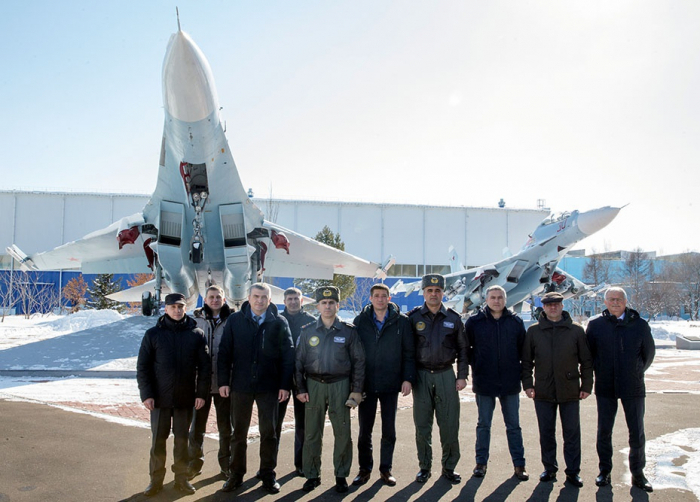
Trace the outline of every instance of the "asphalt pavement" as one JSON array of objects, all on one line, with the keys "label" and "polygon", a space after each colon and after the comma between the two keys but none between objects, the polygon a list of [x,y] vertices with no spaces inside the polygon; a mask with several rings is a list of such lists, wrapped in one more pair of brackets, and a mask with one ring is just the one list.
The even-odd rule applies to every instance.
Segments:
[{"label": "asphalt pavement", "polygon": [[[431,501],[435,500],[538,501],[550,500],[611,502],[620,500],[685,502],[698,500],[692,492],[675,489],[658,489],[650,495],[631,486],[621,450],[627,446],[623,415],[619,415],[614,435],[614,466],[612,487],[599,488],[593,483],[598,470],[595,449],[596,410],[593,396],[582,403],[582,476],[585,487],[577,489],[564,482],[562,453],[559,445],[560,475],[555,483],[540,483],[537,478],[541,470],[536,420],[532,401],[522,399],[521,416],[530,481],[519,482],[514,478],[502,420],[497,408],[492,433],[491,456],[486,477],[482,479],[473,478],[476,407],[474,402],[463,402],[461,406],[460,444],[462,457],[456,470],[463,475],[463,482],[454,486],[440,476],[440,449],[436,426],[434,432],[434,462],[431,479],[424,485],[413,481],[418,470],[411,408],[399,410],[397,424],[399,435],[395,451],[393,472],[399,481],[396,487],[385,486],[375,472],[367,485],[352,488],[347,494],[335,493],[332,463],[332,433],[329,426],[325,432],[321,487],[308,494],[301,490],[304,480],[293,475],[293,433],[283,433],[277,471],[282,490],[277,496],[267,495],[254,475],[258,467],[258,440],[251,440],[248,449],[248,471],[242,487],[229,494],[220,491],[224,481],[218,473],[217,442],[208,438],[205,442],[206,460],[203,473],[193,480],[197,494],[186,496],[174,491],[172,473],[168,473],[164,490],[150,500],[141,494],[148,483],[148,456],[151,432],[145,428],[130,427],[86,414],[77,413],[44,404],[0,400],[0,502],[33,501],[106,501],[175,500],[208,501],[243,500],[350,500]],[[673,394],[650,394],[647,399],[647,441],[681,429],[698,426],[696,410],[700,409],[700,395],[686,393]],[[168,443],[168,466],[172,460],[172,437]],[[357,420],[353,418],[353,438],[357,438]],[[350,481],[356,473],[356,450]],[[375,434],[374,441],[378,451],[379,435]]]}]

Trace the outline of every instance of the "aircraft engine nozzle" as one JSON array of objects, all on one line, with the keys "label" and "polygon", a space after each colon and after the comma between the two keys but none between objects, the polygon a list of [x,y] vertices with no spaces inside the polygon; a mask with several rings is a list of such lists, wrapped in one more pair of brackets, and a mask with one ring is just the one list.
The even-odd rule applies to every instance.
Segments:
[{"label": "aircraft engine nozzle", "polygon": [[615,218],[621,209],[621,208],[608,206],[579,213],[577,223],[579,230],[587,235],[591,235],[605,227]]},{"label": "aircraft engine nozzle", "polygon": [[218,109],[218,100],[213,77],[208,61],[200,49],[186,33],[179,31],[171,36],[166,53],[163,65],[162,77],[164,106],[166,110],[172,117],[185,122],[195,122],[205,119]]}]

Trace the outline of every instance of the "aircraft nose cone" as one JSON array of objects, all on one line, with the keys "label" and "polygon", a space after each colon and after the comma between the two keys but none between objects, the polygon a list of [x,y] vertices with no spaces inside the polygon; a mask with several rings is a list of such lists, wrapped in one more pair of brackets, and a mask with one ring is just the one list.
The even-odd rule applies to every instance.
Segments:
[{"label": "aircraft nose cone", "polygon": [[194,122],[202,120],[218,109],[218,101],[211,69],[205,56],[191,38],[185,32],[179,31],[171,36],[163,65],[162,77],[163,81],[163,96],[165,109],[173,117],[184,122]]},{"label": "aircraft nose cone", "polygon": [[587,235],[591,235],[608,225],[617,215],[621,209],[621,208],[607,206],[604,207],[580,213],[578,217],[578,227],[580,231]]}]

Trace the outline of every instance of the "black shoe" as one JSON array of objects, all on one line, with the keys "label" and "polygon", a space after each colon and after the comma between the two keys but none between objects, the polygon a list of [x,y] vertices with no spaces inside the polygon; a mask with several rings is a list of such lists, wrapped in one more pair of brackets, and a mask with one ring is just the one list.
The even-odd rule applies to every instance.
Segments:
[{"label": "black shoe", "polygon": [[540,482],[545,482],[556,481],[556,471],[545,471],[539,476]]},{"label": "black shoe", "polygon": [[259,470],[258,470],[255,475],[256,480],[257,479],[262,480],[261,474]]},{"label": "black shoe", "polygon": [[195,487],[186,479],[175,480],[174,488],[178,491],[187,494],[194,494],[196,491]]},{"label": "black shoe", "polygon": [[347,481],[345,477],[336,477],[336,483],[335,488],[336,492],[340,493],[344,493],[348,492],[348,485]]},{"label": "black shoe", "polygon": [[301,477],[305,477],[305,475],[303,470],[301,467],[297,467],[295,470],[295,472],[296,476]]},{"label": "black shoe", "polygon": [[514,474],[518,480],[522,481],[526,481],[529,480],[529,475],[526,470],[524,466],[515,466],[514,469]]},{"label": "black shoe", "polygon": [[271,494],[276,494],[280,492],[280,486],[279,484],[274,477],[270,478],[263,481],[262,486],[264,490]]},{"label": "black shoe", "polygon": [[150,497],[154,496],[159,493],[163,489],[163,485],[162,481],[160,482],[151,482],[148,486],[143,493],[144,493],[145,496]]},{"label": "black shoe", "polygon": [[636,476],[632,476],[632,484],[637,487],[647,492],[653,492],[653,487],[644,475],[642,474]]},{"label": "black shoe", "polygon": [[487,465],[483,464],[476,464],[475,468],[473,470],[473,476],[479,478],[483,478],[485,475],[487,471]]},{"label": "black shoe", "polygon": [[427,481],[431,476],[431,471],[428,469],[421,469],[417,475],[416,476],[415,480],[419,483],[426,483]]},{"label": "black shoe", "polygon": [[230,477],[231,477],[231,473],[230,469],[226,469],[222,468],[220,471],[220,475],[227,479]]},{"label": "black shoe", "polygon": [[449,481],[454,484],[458,484],[462,481],[461,476],[461,475],[455,472],[453,471],[455,470],[443,468],[442,471],[442,476],[446,478]]},{"label": "black shoe", "polygon": [[596,486],[601,487],[606,486],[611,484],[611,479],[610,472],[608,471],[600,471],[599,475],[596,477],[595,482]]},{"label": "black shoe", "polygon": [[187,478],[188,480],[192,480],[196,477],[202,474],[202,471],[200,470],[197,471],[193,469],[188,469]]},{"label": "black shoe", "polygon": [[583,486],[583,482],[580,476],[576,474],[567,474],[566,477],[566,481],[567,481],[574,486],[578,488],[584,487]]},{"label": "black shoe", "polygon": [[302,488],[303,491],[308,492],[312,491],[313,490],[321,484],[321,479],[319,478],[309,478],[304,484]]},{"label": "black shoe", "polygon": [[395,486],[397,482],[395,477],[394,477],[390,471],[386,471],[384,472],[380,471],[380,476],[384,483],[388,485],[389,486]]},{"label": "black shoe", "polygon": [[367,470],[361,469],[360,470],[358,474],[354,479],[352,483],[353,486],[360,486],[365,484],[369,481],[371,474],[371,472]]},{"label": "black shoe", "polygon": [[223,492],[230,492],[241,486],[243,482],[242,476],[238,475],[231,475],[228,479],[223,486],[222,489]]}]

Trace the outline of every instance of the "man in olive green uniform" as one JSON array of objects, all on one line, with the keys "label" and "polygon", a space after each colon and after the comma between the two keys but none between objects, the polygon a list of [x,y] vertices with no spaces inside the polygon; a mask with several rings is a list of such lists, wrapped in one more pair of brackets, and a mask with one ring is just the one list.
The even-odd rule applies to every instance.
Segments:
[{"label": "man in olive green uniform", "polygon": [[306,435],[303,448],[303,469],[307,480],[303,487],[303,491],[311,491],[320,484],[322,440],[326,414],[328,410],[335,440],[333,457],[337,491],[343,493],[348,491],[347,479],[352,463],[352,447],[349,405],[361,402],[364,382],[365,356],[361,341],[353,325],[340,320],[337,316],[339,300],[339,291],[337,287],[329,286],[316,289],[315,295],[320,315],[317,321],[303,327],[297,342],[296,355],[296,380],[298,391],[297,399],[305,404],[305,423]]},{"label": "man in olive green uniform", "polygon": [[[414,308],[408,315],[413,331],[416,347],[417,382],[414,391],[414,404],[413,409],[418,457],[420,470],[416,477],[416,482],[425,483],[431,475],[432,457],[432,435],[433,417],[437,419],[442,449],[442,475],[452,483],[461,483],[461,476],[453,471],[460,458],[458,437],[460,408],[458,392],[466,387],[469,370],[468,361],[468,343],[460,316],[457,312],[444,306],[442,302],[445,285],[444,276],[437,274],[427,274],[422,279],[422,286],[425,302],[423,306]],[[456,358],[458,367],[456,379],[453,366]]]}]

